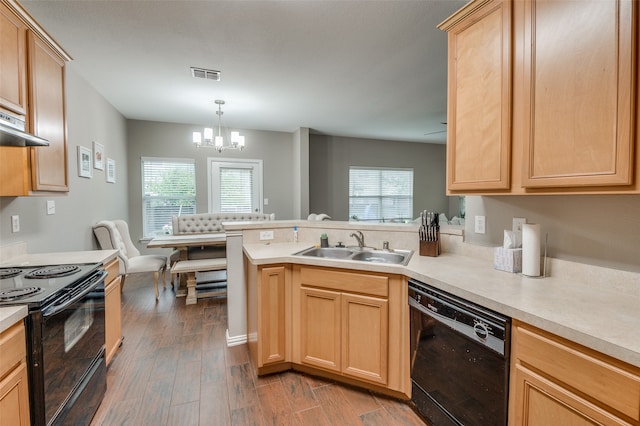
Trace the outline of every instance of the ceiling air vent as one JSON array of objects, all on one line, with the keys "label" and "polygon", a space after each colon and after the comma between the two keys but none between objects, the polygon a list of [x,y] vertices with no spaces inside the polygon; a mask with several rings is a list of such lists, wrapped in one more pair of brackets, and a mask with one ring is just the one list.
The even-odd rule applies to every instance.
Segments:
[{"label": "ceiling air vent", "polygon": [[220,81],[220,75],[221,75],[220,71],[214,70],[210,70],[201,68],[191,67],[191,73],[194,78],[199,78],[212,80],[216,81]]}]

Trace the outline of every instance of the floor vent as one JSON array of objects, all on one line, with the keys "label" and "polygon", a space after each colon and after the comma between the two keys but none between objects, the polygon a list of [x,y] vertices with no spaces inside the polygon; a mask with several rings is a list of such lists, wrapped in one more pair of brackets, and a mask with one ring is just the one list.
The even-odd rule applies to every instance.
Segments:
[{"label": "floor vent", "polygon": [[191,67],[191,73],[194,78],[199,78],[212,80],[216,81],[220,81],[221,72],[216,70],[210,70],[201,68]]}]

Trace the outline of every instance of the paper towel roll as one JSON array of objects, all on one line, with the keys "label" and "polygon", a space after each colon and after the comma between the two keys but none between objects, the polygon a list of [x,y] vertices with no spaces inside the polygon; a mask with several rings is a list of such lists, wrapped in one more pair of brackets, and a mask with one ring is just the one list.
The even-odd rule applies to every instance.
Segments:
[{"label": "paper towel roll", "polygon": [[522,274],[527,276],[536,277],[540,276],[540,224],[522,224]]}]

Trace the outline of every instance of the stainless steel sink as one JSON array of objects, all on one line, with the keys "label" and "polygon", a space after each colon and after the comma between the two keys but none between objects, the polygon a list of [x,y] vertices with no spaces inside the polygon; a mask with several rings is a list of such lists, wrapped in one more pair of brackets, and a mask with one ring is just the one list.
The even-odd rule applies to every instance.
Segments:
[{"label": "stainless steel sink", "polygon": [[337,247],[333,248],[315,248],[307,249],[303,251],[295,254],[305,256],[326,258],[339,259],[343,259],[348,258],[354,254],[354,251],[348,248],[340,248]]},{"label": "stainless steel sink", "polygon": [[343,248],[337,247],[320,248],[314,247],[294,254],[294,255],[332,259],[349,260],[364,262],[394,264],[406,265],[409,261],[413,252],[409,250],[391,250],[363,249],[347,247]]}]

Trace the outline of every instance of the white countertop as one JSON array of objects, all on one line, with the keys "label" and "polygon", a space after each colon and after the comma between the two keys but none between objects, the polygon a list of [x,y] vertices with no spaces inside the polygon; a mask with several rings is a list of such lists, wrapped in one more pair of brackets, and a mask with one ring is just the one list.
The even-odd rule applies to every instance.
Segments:
[{"label": "white countertop", "polygon": [[26,317],[28,310],[26,305],[17,306],[3,307],[0,308],[0,334],[16,323]]},{"label": "white countertop", "polygon": [[0,263],[0,267],[13,266],[20,266],[24,267],[31,266],[39,266],[63,264],[75,264],[98,263],[105,264],[116,258],[118,250],[89,250],[87,251],[61,252],[23,254],[7,259],[3,259]]},{"label": "white countertop", "polygon": [[436,257],[424,257],[415,252],[407,266],[376,264],[352,261],[295,256],[291,255],[314,245],[309,243],[283,243],[261,244],[244,244],[244,252],[254,264],[292,263],[402,274],[418,280],[476,303],[634,365],[640,368],[640,274],[637,281],[623,284],[609,282],[605,277],[597,285],[571,280],[551,277],[535,278],[494,270],[491,263],[477,258],[446,253]]}]

